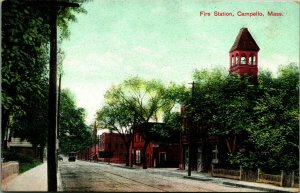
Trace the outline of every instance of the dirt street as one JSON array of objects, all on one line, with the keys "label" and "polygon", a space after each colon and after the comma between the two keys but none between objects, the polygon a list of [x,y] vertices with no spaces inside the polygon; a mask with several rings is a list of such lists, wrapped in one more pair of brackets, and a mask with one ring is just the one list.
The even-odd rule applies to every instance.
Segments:
[{"label": "dirt street", "polygon": [[202,181],[187,179],[183,178],[184,174],[173,173],[169,172],[162,172],[150,169],[145,170],[141,169],[131,169],[108,165],[105,163],[94,163],[76,160],[76,162],[69,162],[65,161],[59,163],[59,168],[61,176],[63,191],[79,191],[83,192],[87,191],[124,192],[137,192],[141,191],[154,192],[169,192],[167,191],[176,192],[216,192],[214,191],[221,192],[251,192],[255,191],[251,189],[231,187],[206,181]]}]

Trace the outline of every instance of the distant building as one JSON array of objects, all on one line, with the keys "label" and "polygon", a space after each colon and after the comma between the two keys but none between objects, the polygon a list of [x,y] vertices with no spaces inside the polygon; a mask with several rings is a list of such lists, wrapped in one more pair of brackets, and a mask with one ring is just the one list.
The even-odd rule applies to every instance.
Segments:
[{"label": "distant building", "polygon": [[[100,161],[116,163],[125,163],[126,161],[126,147],[122,139],[122,138],[121,134],[117,133],[103,133],[99,138],[99,155],[98,160]],[[124,137],[127,137],[127,135],[124,135]]]},{"label": "distant building", "polygon": [[21,138],[16,138],[12,137],[10,141],[8,141],[7,145],[8,149],[12,152],[14,152],[28,156],[32,157],[33,158],[40,158],[40,152],[41,154],[40,147],[39,145],[36,150],[34,150],[33,145],[29,142],[25,140],[21,140]]},{"label": "distant building", "polygon": [[[142,166],[143,154],[145,142],[147,140],[149,141],[147,146],[145,149],[146,163],[147,167],[151,168],[156,167],[174,167],[178,168],[179,164],[180,154],[179,148],[180,148],[179,142],[179,138],[174,140],[178,142],[170,141],[163,138],[157,134],[147,131],[151,126],[158,123],[146,123],[137,126],[134,130],[134,135],[132,143],[130,150],[131,154],[130,159],[130,163],[133,163],[135,165]],[[145,125],[152,125],[148,126]]]}]

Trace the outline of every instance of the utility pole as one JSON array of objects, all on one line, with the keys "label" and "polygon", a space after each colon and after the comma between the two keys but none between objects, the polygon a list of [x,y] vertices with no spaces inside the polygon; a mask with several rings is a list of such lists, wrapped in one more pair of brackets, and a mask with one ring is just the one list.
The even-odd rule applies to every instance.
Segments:
[{"label": "utility pole", "polygon": [[56,90],[57,84],[57,10],[55,4],[52,3],[50,7],[50,28],[51,32],[50,39],[50,63],[49,86],[49,90],[48,113],[48,121],[49,119],[48,128],[48,133],[47,156],[47,162],[48,166],[47,170],[48,174],[48,191],[57,191],[57,172],[56,159],[57,159],[56,152],[56,148],[57,116],[56,117],[57,110],[57,106],[56,102],[57,94]]},{"label": "utility pole", "polygon": [[95,120],[94,127],[94,135],[95,139],[94,140],[96,141],[93,142],[94,146],[94,153],[95,153],[94,157],[94,161],[98,160],[97,159],[97,151],[96,153],[97,149],[96,147],[97,145],[97,127],[96,122]]},{"label": "utility pole", "polygon": [[130,134],[131,136],[131,150],[130,154],[131,158],[131,168],[133,167],[134,159],[134,152],[135,154],[134,145],[134,132],[136,124],[136,113],[134,113],[134,118],[133,125],[131,129],[132,129]]},{"label": "utility pole", "polygon": [[49,78],[49,89],[48,112],[48,132],[47,155],[47,161],[48,169],[47,167],[48,187],[48,192],[57,192],[57,148],[56,150],[57,144],[57,110],[57,21],[58,9],[61,8],[75,7],[79,7],[79,4],[75,3],[71,3],[62,1],[52,0],[27,0],[32,6],[49,7],[50,11],[50,55]]},{"label": "utility pole", "polygon": [[57,131],[57,23],[58,7],[79,7],[79,4],[74,3],[62,2],[63,1],[58,2],[57,0],[48,1],[50,4],[50,28],[51,32],[50,39],[50,63],[49,86],[49,101],[48,106],[49,110],[48,117],[49,121],[48,136],[48,146],[47,150],[48,160],[48,191],[57,191],[57,160],[56,150],[57,142],[56,144],[57,135],[56,137]]},{"label": "utility pole", "polygon": [[[59,131],[60,127],[59,129],[60,121],[60,109],[61,93],[61,81],[62,73],[60,73],[59,76],[58,94],[57,111],[57,127],[56,131],[57,129],[56,134],[56,152],[58,156],[59,153]],[[56,159],[56,170],[58,170],[58,159]]]},{"label": "utility pole", "polygon": [[61,95],[61,83],[62,73],[60,73],[59,78],[58,94],[58,100],[57,115],[57,140],[59,137],[59,131],[60,127],[59,129],[60,119],[60,114],[59,116],[60,111]]},{"label": "utility pole", "polygon": [[191,103],[191,124],[189,130],[189,149],[188,154],[189,154],[188,171],[188,176],[191,176],[191,169],[192,153],[193,153],[192,149],[193,145],[194,123],[194,103],[195,105],[194,101],[195,83],[194,81],[190,84],[192,84]]},{"label": "utility pole", "polygon": [[110,133],[109,139],[110,137],[109,148],[109,157],[108,164],[110,164],[111,158],[112,152],[111,154],[112,150],[112,130],[110,127],[109,131],[110,129],[109,135]]}]

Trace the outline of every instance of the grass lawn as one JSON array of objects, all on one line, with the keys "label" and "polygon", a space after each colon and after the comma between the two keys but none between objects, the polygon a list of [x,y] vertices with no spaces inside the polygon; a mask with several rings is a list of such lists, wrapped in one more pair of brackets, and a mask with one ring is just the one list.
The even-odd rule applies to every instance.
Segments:
[{"label": "grass lawn", "polygon": [[2,154],[2,159],[3,157],[5,162],[10,161],[15,161],[19,162],[19,173],[22,173],[41,164],[42,162],[41,160],[33,159],[32,157],[16,153],[15,152],[3,151]]},{"label": "grass lawn", "polygon": [[42,162],[39,160],[34,160],[33,162],[29,163],[27,162],[19,163],[19,173],[22,173],[41,164]]}]

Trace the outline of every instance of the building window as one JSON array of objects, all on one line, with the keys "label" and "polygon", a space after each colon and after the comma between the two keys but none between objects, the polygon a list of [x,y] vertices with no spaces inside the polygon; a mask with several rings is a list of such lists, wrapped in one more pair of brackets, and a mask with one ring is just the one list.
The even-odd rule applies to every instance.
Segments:
[{"label": "building window", "polygon": [[141,162],[141,151],[140,150],[136,150],[136,164],[140,164]]},{"label": "building window", "polygon": [[253,55],[252,58],[253,56],[252,61],[252,65],[256,65],[256,56]]},{"label": "building window", "polygon": [[251,65],[256,65],[256,56],[253,54],[251,54],[249,60],[250,60],[249,63]]},{"label": "building window", "polygon": [[243,53],[241,56],[241,64],[247,64],[246,57],[245,53],[244,55]]},{"label": "building window", "polygon": [[234,61],[235,58],[233,54],[231,57],[231,66],[235,65],[235,59]]},{"label": "building window", "polygon": [[239,56],[240,55],[236,54],[236,57],[235,60],[237,66],[239,63]]}]

